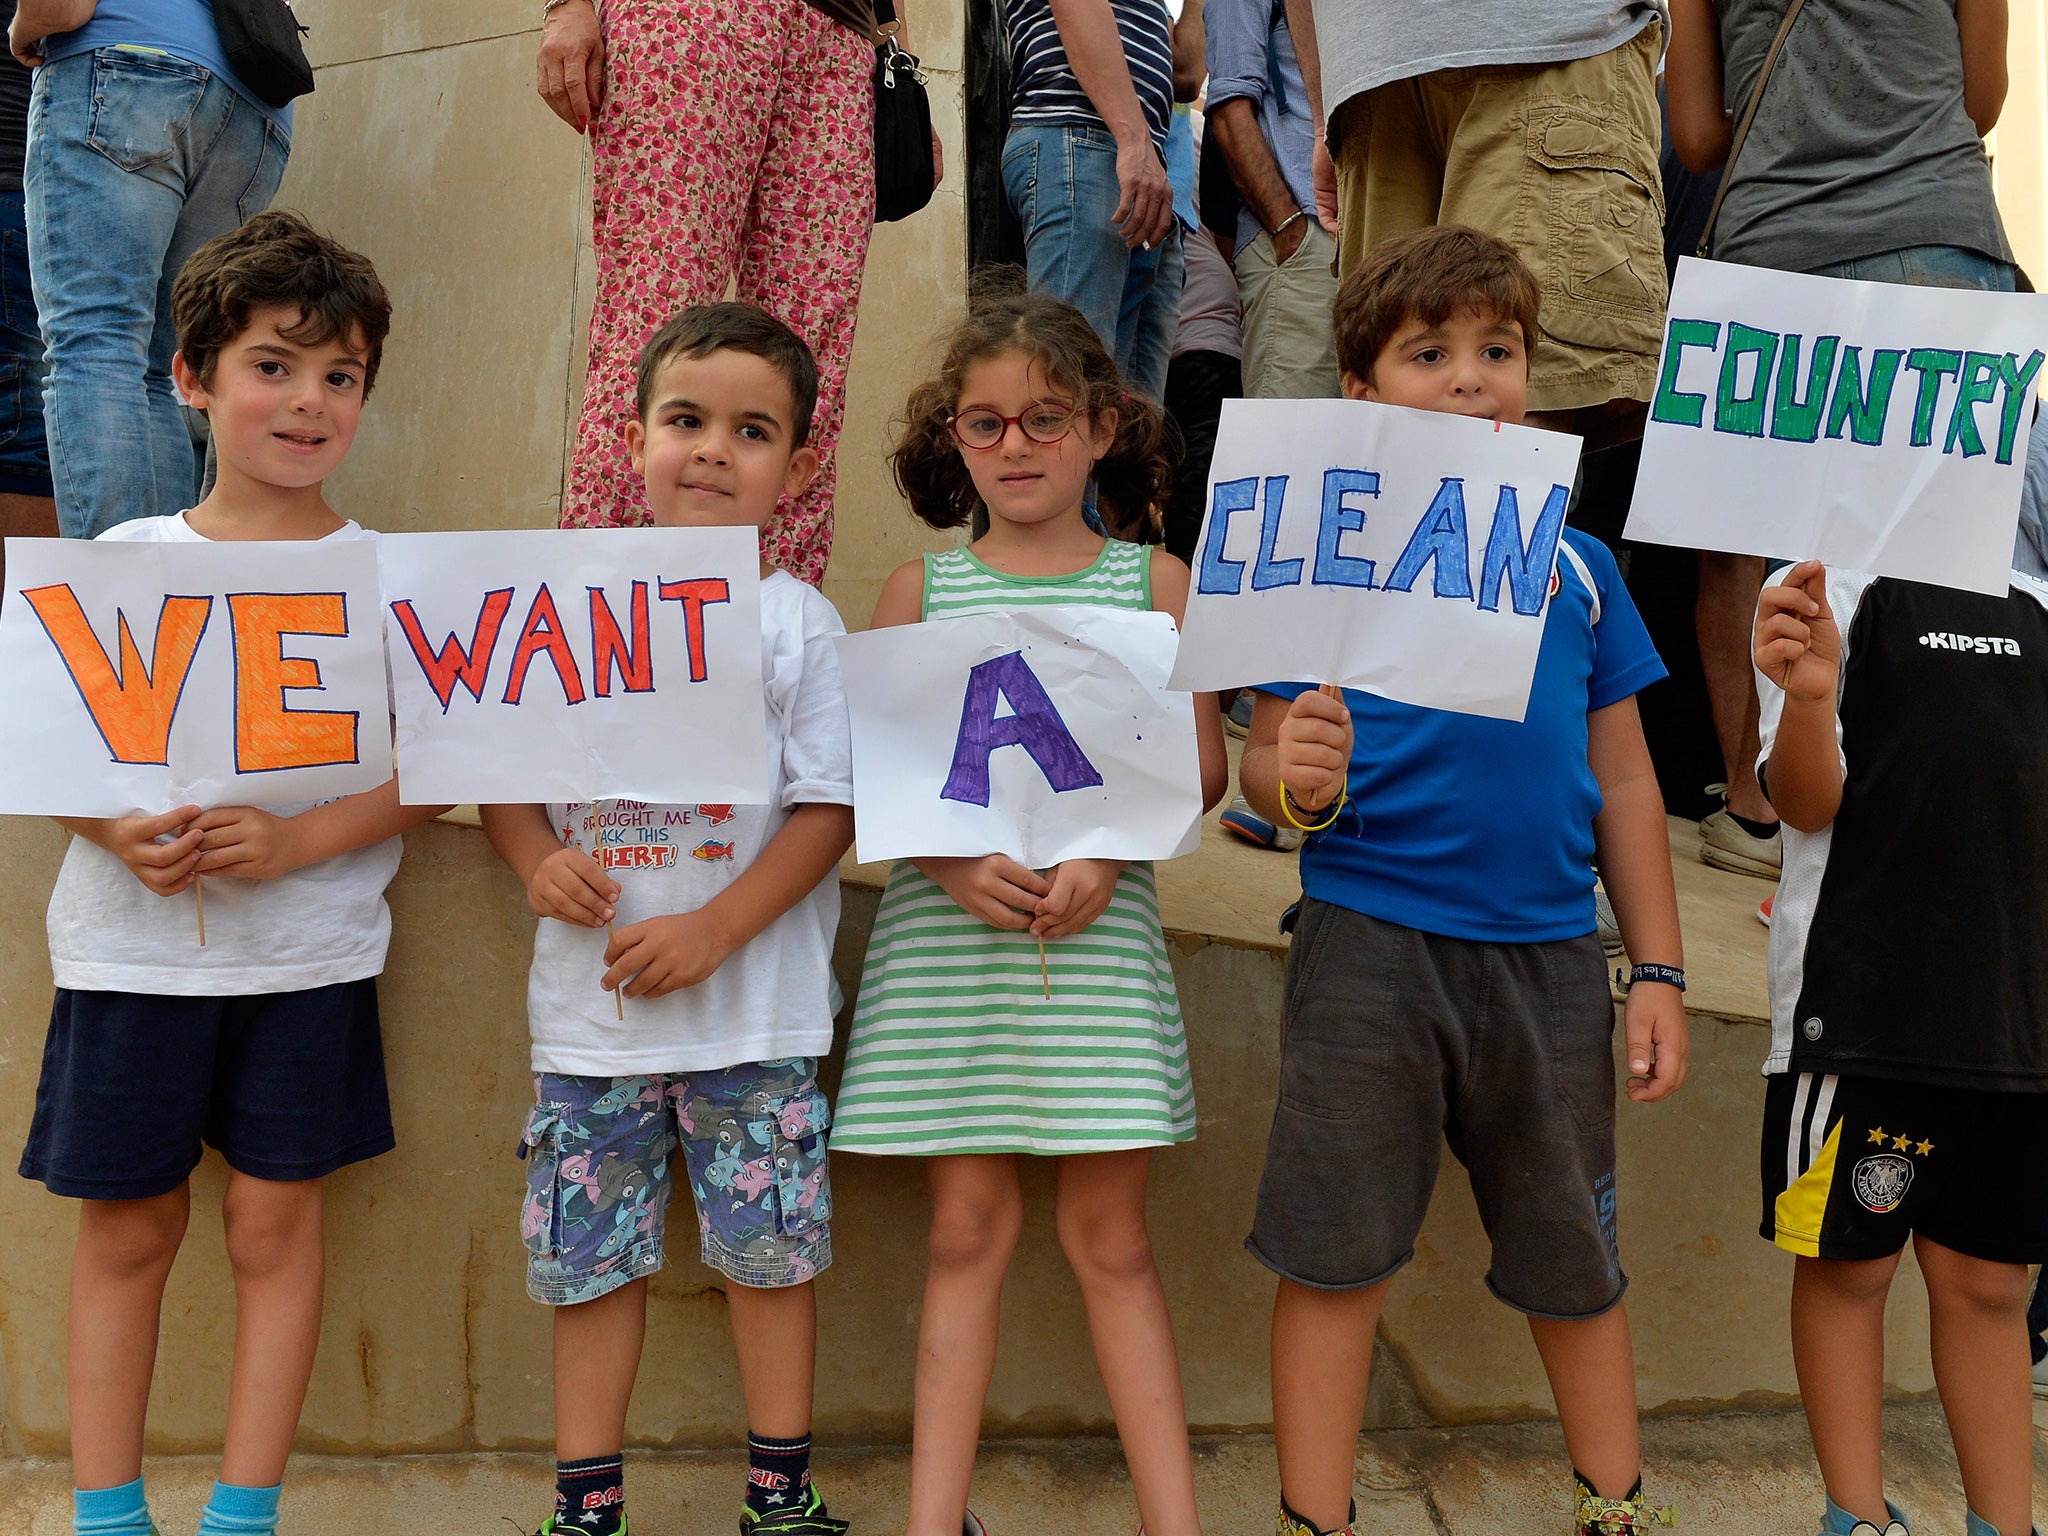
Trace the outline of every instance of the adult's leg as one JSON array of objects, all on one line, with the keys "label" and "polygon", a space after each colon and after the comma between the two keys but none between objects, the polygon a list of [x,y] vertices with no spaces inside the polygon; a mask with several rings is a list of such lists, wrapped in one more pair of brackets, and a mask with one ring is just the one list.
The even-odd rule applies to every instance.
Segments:
[{"label": "adult's leg", "polygon": [[157,1348],[163,1290],[189,1220],[189,1188],[183,1184],[169,1193],[149,1199],[82,1202],[72,1269],[68,1317],[68,1398],[75,1485],[81,1489],[117,1488],[141,1476],[144,1424]]},{"label": "adult's leg", "polygon": [[622,434],[634,416],[637,360],[644,342],[681,308],[720,300],[734,274],[747,201],[736,193],[758,161],[773,101],[773,54],[768,39],[727,0],[612,0],[604,9],[607,93],[588,130],[593,170],[593,239],[597,288],[589,326],[585,389],[569,466],[561,522],[574,527],[632,526],[647,522],[643,485],[632,471]]},{"label": "adult's leg", "polygon": [[1177,354],[1170,361],[1165,404],[1183,434],[1184,451],[1164,520],[1165,547],[1176,557],[1191,564],[1199,541],[1206,504],[1207,486],[1223,401],[1242,394],[1239,359],[1222,352],[1196,351]]},{"label": "adult's leg", "polygon": [[1146,1226],[1146,1192],[1151,1154],[1148,1148],[1064,1158],[1058,1168],[1057,1227],[1062,1246],[1082,1291],[1099,1368],[1109,1396],[1130,1471],[1143,1528],[1154,1536],[1198,1533],[1185,1409],[1172,1325]]},{"label": "adult's leg", "polygon": [[177,488],[157,486],[158,411],[148,383],[167,258],[181,219],[191,166],[221,129],[219,96],[230,94],[203,71],[168,56],[106,52],[69,58],[39,69],[31,101],[29,147],[24,177],[33,289],[49,363],[44,400],[58,518],[67,537],[91,537],[118,522],[180,509],[190,488],[189,451],[184,482]]},{"label": "adult's leg", "polygon": [[169,512],[194,504],[204,492],[205,444],[197,442],[172,383],[170,368],[177,344],[171,301],[177,276],[193,253],[211,239],[237,228],[273,201],[289,160],[290,138],[284,129],[219,81],[213,82],[201,111],[209,123],[220,122],[204,155],[191,166],[187,195],[163,264],[144,386],[149,398],[149,434],[160,509]]},{"label": "adult's leg", "polygon": [[1237,256],[1244,310],[1245,387],[1247,398],[1319,398],[1336,396],[1341,386],[1330,319],[1338,283],[1332,271],[1336,242],[1314,223],[1286,263],[1277,263],[1271,234],[1264,232]]},{"label": "adult's leg", "polygon": [[319,1180],[285,1182],[266,1180],[231,1171],[223,1206],[226,1246],[236,1287],[237,1325],[220,1481],[244,1488],[271,1488],[280,1482],[296,1431],[318,1344],[324,1289],[323,1188]]},{"label": "adult's leg", "polygon": [[776,71],[775,97],[740,250],[737,295],[769,309],[806,340],[817,360],[820,386],[809,439],[819,456],[819,471],[802,497],[781,503],[763,535],[763,552],[773,563],[812,585],[823,580],[832,542],[837,472],[836,446],[843,419],[845,385],[874,210],[872,47],[861,35],[801,0],[772,0],[757,7],[774,19],[784,39]]},{"label": "adult's leg", "polygon": [[[0,193],[0,537],[54,537],[59,534],[42,415],[42,385],[46,370],[28,266],[24,194],[18,192]],[[0,585],[4,585],[4,556],[0,556]]]},{"label": "adult's leg", "polygon": [[1444,153],[1446,128],[1440,105],[1426,94],[1422,78],[1388,83],[1343,102],[1332,115],[1327,139],[1337,174],[1339,211],[1338,260],[1340,275],[1349,274],[1380,239],[1437,222],[1445,191]]},{"label": "adult's leg", "polygon": [[1663,203],[1658,161],[1662,124],[1654,87],[1663,29],[1653,25],[1620,46],[1589,58],[1509,70],[1452,70],[1428,79],[1464,97],[1447,150],[1441,222],[1475,226],[1511,243],[1540,284],[1542,300],[1527,397],[1531,424],[1584,433],[1592,449],[1639,434],[1655,379],[1668,296],[1662,249]]},{"label": "adult's leg", "polygon": [[1757,780],[1756,761],[1759,749],[1759,705],[1754,685],[1751,655],[1752,628],[1766,563],[1758,557],[1701,550],[1695,616],[1696,630],[1711,712],[1728,782],[1728,810],[1754,821],[1773,822],[1777,819]]},{"label": "adult's leg", "polygon": [[1296,1514],[1323,1530],[1337,1530],[1348,1522],[1352,1496],[1353,1472],[1370,1380],[1373,1342],[1391,1278],[1357,1290],[1319,1290],[1281,1279],[1276,1296],[1271,1333],[1271,1370],[1275,1443],[1282,1499]]},{"label": "adult's leg", "polygon": [[1619,1304],[1596,1318],[1564,1320],[1529,1317],[1529,1325],[1551,1387],[1572,1466],[1604,1498],[1619,1500],[1628,1497],[1641,1472],[1641,1457],[1632,1345],[1625,1307]]},{"label": "adult's leg", "polygon": [[1105,129],[1026,124],[1013,128],[1004,148],[1003,172],[1006,195],[1024,230],[1028,286],[1073,305],[1088,319],[1107,351],[1116,357],[1123,306],[1134,256],[1111,221],[1120,196],[1115,169],[1116,145]]},{"label": "adult's leg", "polygon": [[2026,1342],[2027,1266],[1972,1258],[1916,1233],[1914,1249],[1927,1285],[1930,1313],[1930,1348],[1936,1383],[1953,1441],[1969,1507],[2004,1535],[2021,1536],[2031,1529],[2032,1415],[2031,1369]]},{"label": "adult's leg", "polygon": [[1806,1418],[1829,1498],[1841,1508],[1882,1528],[1888,1523],[1881,1455],[1885,1303],[1900,1257],[1895,1254],[1882,1259],[1852,1261],[1797,1257],[1792,1290],[1791,1325],[1794,1362]]},{"label": "adult's leg", "polygon": [[962,1155],[931,1158],[928,1169],[933,1203],[928,1269],[918,1335],[908,1536],[958,1536],[969,1493],[982,1413],[995,1362],[1002,1285],[1022,1227],[1023,1207],[1017,1160],[1013,1156]]},{"label": "adult's leg", "polygon": [[1162,401],[1174,337],[1177,332],[1185,272],[1184,232],[1176,221],[1160,242],[1131,256],[1119,320],[1116,356],[1126,384],[1156,402]]}]

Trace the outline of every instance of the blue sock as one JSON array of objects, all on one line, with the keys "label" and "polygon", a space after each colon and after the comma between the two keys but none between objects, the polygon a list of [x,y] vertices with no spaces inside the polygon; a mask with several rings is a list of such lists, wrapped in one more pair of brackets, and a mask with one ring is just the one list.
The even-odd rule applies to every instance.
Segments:
[{"label": "blue sock", "polygon": [[76,1536],[152,1536],[153,1528],[146,1502],[142,1477],[138,1477],[129,1483],[113,1488],[93,1490],[74,1490],[74,1509],[73,1530]]},{"label": "blue sock", "polygon": [[196,1536],[275,1536],[281,1485],[261,1489],[235,1486],[217,1482],[202,1515]]}]

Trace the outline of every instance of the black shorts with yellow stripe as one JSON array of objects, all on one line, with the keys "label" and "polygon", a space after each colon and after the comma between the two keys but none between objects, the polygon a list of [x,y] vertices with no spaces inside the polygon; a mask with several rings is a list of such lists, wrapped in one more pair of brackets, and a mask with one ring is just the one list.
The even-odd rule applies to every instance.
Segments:
[{"label": "black shorts with yellow stripe", "polygon": [[1861,1261],[1895,1255],[1915,1232],[1966,1256],[1992,1262],[2034,1264],[2048,1261],[2048,1094],[1942,1088],[1868,1077],[1797,1071],[1769,1078],[1762,1142],[1763,1237],[1798,1255]]}]

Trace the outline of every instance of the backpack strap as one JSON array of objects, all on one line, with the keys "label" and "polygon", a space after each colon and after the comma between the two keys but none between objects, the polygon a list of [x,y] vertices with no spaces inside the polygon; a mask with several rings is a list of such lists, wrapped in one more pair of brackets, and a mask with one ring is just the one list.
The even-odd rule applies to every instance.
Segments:
[{"label": "backpack strap", "polygon": [[1806,0],[1791,0],[1767,51],[1758,77],[1735,127],[1728,156],[1702,231],[1695,254],[1703,258],[1708,256],[1713,232],[1732,178],[1732,172],[1753,122],[1774,66]]}]

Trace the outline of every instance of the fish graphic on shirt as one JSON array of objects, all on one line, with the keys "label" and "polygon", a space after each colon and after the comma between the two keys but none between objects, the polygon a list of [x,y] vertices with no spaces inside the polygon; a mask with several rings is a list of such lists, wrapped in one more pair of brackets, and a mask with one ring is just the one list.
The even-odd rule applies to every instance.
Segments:
[{"label": "fish graphic on shirt", "polygon": [[734,859],[735,845],[732,841],[707,840],[692,850],[692,857],[705,862],[725,861],[730,862]]},{"label": "fish graphic on shirt", "polygon": [[699,804],[696,808],[697,813],[710,825],[715,826],[724,824],[734,818],[735,814],[734,806],[730,804]]}]

